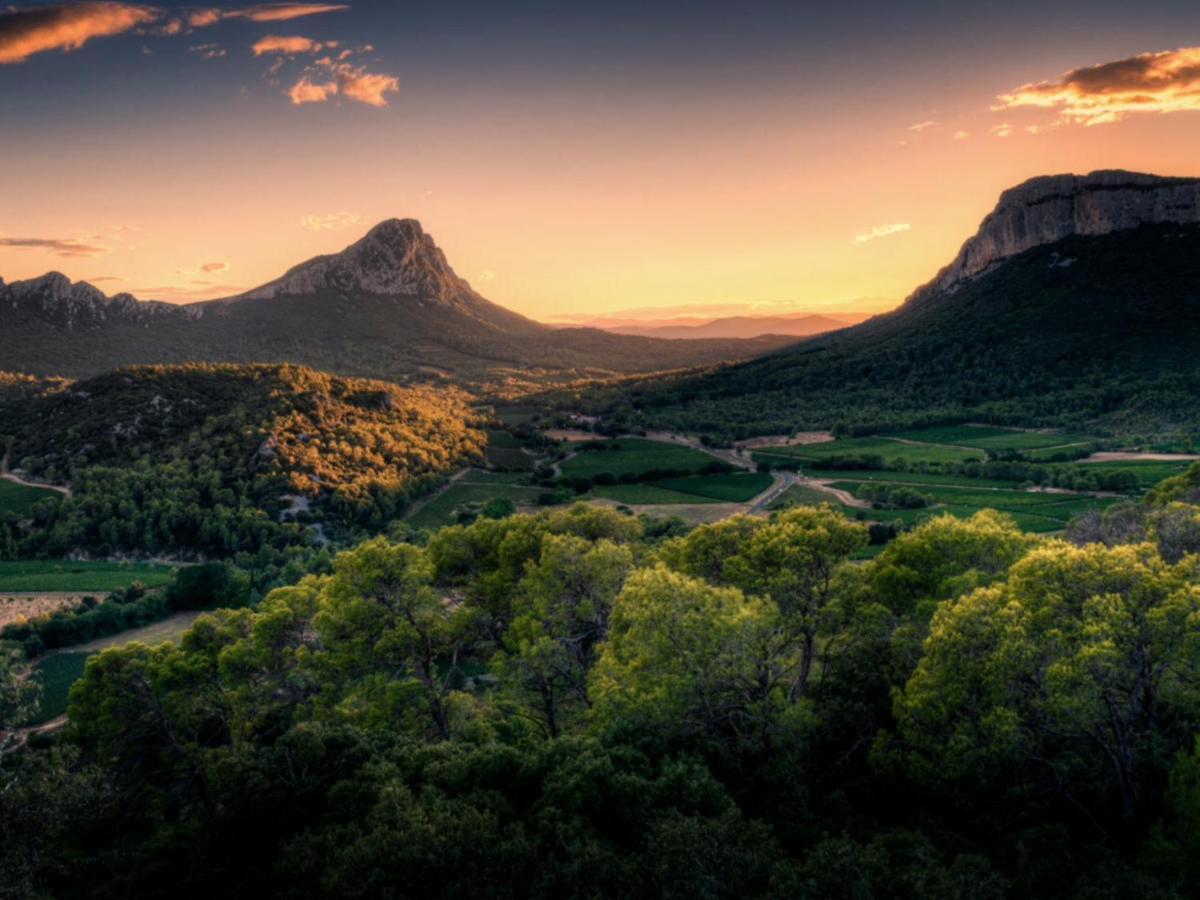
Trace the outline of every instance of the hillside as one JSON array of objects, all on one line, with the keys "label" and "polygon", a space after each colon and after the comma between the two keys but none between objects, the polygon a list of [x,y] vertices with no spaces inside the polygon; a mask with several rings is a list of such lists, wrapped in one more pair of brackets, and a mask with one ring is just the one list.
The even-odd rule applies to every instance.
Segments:
[{"label": "hillside", "polygon": [[[950,266],[893,312],[846,330],[805,341],[770,357],[691,378],[644,381],[629,386],[621,404],[631,418],[729,436],[823,428],[883,428],[926,422],[978,419],[1010,424],[1069,426],[1159,441],[1196,442],[1200,413],[1200,181],[1106,172],[1035,180],[1009,192]],[[630,414],[625,400],[639,408]]]},{"label": "hillside", "polygon": [[56,273],[0,286],[0,370],[84,377],[125,365],[197,362],[288,362],[353,376],[441,381],[497,390],[616,374],[645,373],[749,358],[790,343],[786,336],[750,340],[670,341],[612,334],[592,328],[553,329],[487,301],[454,273],[441,250],[415,220],[382,221],[342,252],[305,261],[270,283],[233,298],[182,305],[139,300],[125,293],[110,298],[92,286]]},{"label": "hillside", "polygon": [[387,520],[452,470],[481,455],[485,436],[474,428],[464,397],[450,389],[402,388],[380,382],[336,377],[295,366],[192,366],[127,368],[47,390],[38,396],[13,402],[0,418],[0,431],[12,467],[39,481],[69,485],[73,496],[42,511],[33,523],[7,523],[9,552],[60,554],[75,551],[102,554],[124,552],[220,555],[312,542],[320,537],[285,520],[319,521],[330,535]]}]

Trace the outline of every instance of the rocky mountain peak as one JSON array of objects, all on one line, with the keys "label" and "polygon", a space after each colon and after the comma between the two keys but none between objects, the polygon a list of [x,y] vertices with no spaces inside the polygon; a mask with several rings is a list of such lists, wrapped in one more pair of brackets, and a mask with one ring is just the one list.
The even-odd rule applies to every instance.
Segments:
[{"label": "rocky mountain peak", "polygon": [[1075,235],[1100,235],[1150,224],[1200,224],[1200,178],[1174,178],[1117,170],[1103,170],[1084,175],[1056,175],[1035,177],[1003,193],[995,209],[982,222],[977,233],[966,242],[953,262],[919,293],[950,291],[1009,257]]},{"label": "rocky mountain peak", "polygon": [[246,293],[235,299],[259,299],[289,295],[306,295],[326,291],[404,296],[452,302],[464,294],[471,294],[469,286],[454,273],[442,251],[415,219],[393,219],[381,221],[369,230],[366,235],[339,253],[314,258],[292,268],[281,278]]}]

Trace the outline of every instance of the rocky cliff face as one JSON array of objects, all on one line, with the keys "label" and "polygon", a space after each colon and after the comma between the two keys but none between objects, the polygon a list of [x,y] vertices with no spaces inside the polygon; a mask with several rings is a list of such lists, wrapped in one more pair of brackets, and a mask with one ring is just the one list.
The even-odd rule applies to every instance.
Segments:
[{"label": "rocky cliff face", "polygon": [[186,315],[182,308],[159,302],[143,302],[126,293],[109,297],[89,283],[83,281],[72,283],[63,273],[51,272],[39,277],[6,284],[0,280],[0,308],[6,307],[23,312],[68,329],[101,325],[106,322],[123,320],[140,321],[149,317]]},{"label": "rocky cliff face", "polygon": [[318,257],[295,266],[280,278],[233,299],[262,299],[290,295],[304,296],[330,290],[342,292],[414,297],[453,303],[466,295],[475,296],[468,284],[453,272],[444,254],[415,219],[390,219],[377,224],[361,239],[337,254]]},{"label": "rocky cliff face", "polygon": [[1006,259],[1030,249],[1076,235],[1101,235],[1149,224],[1200,224],[1200,179],[1163,177],[1116,170],[1103,170],[1084,175],[1039,176],[1003,193],[995,210],[984,219],[977,233],[965,243],[954,261],[917,294],[950,291]]}]

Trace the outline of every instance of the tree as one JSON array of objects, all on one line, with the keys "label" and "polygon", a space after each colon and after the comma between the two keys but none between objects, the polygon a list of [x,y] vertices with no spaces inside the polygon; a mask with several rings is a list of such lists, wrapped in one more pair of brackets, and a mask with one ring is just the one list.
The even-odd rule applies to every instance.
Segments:
[{"label": "tree", "polygon": [[604,538],[594,543],[573,535],[549,535],[543,540],[540,560],[530,566],[519,587],[513,610],[515,618],[503,637],[504,651],[495,659],[500,672],[521,696],[531,698],[537,715],[550,738],[560,734],[566,712],[590,705],[586,679],[595,659],[597,646],[608,636],[611,607],[634,564],[633,551]]},{"label": "tree", "polygon": [[1064,795],[1073,798],[1077,782],[1099,802],[1114,795],[1119,820],[1127,826],[1135,820],[1144,799],[1144,773],[1151,757],[1178,743],[1200,720],[1200,590],[1192,561],[1169,567],[1151,545],[1079,548],[1054,540],[1037,549],[1013,567],[1007,581],[939,605],[920,664],[895,702],[901,736],[915,749],[925,771],[944,777],[984,777],[982,773],[1003,771],[1024,759],[1038,760]]},{"label": "tree", "polygon": [[359,681],[351,696],[341,700],[342,707],[352,709],[363,702],[373,715],[381,702],[386,710],[397,704],[404,707],[412,694],[420,697],[436,735],[443,739],[451,737],[450,701],[459,672],[459,654],[475,637],[476,612],[453,598],[441,595],[433,586],[434,566],[426,551],[378,537],[336,557],[333,576],[321,583],[319,609],[313,624],[327,651],[320,663],[344,679]]},{"label": "tree", "polygon": [[777,611],[769,601],[745,595],[735,587],[717,587],[660,566],[633,573],[614,602],[608,640],[601,645],[599,659],[590,677],[589,690],[599,722],[610,724],[625,722],[696,736],[741,740],[761,730],[773,686],[762,681],[759,649],[777,624]]}]

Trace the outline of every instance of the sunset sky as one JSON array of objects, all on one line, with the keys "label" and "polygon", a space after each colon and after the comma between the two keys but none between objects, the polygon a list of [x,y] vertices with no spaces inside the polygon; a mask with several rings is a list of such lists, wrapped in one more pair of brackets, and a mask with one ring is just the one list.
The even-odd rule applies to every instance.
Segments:
[{"label": "sunset sky", "polygon": [[879,309],[896,302],[948,262],[1005,188],[1033,175],[1121,167],[1166,174],[1200,175],[1200,4],[1189,2],[1008,2],[1001,4],[875,2],[811,3],[441,3],[273,4],[223,7],[110,3],[0,6],[0,276],[9,281],[57,270],[111,292],[177,301],[229,295],[268,280],[310,255],[339,250],[383,217],[418,217],[456,267],[483,295],[536,319],[650,307],[689,310],[747,304],[760,311]]}]

